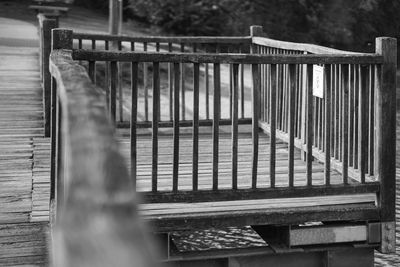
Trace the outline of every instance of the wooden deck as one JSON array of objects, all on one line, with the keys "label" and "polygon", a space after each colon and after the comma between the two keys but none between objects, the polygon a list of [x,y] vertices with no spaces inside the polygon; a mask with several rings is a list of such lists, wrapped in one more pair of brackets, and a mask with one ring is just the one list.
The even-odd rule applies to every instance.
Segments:
[{"label": "wooden deck", "polygon": [[39,188],[43,188],[41,182],[45,181],[44,187],[46,191],[40,196],[44,202],[48,197],[48,176],[44,175],[42,180],[37,182],[32,178],[37,175],[32,171],[35,167],[34,146],[34,140],[40,140],[43,135],[42,92],[40,81],[37,49],[17,47],[0,47],[0,172],[0,266],[37,265],[41,266],[47,264],[47,245],[46,238],[48,231],[48,211],[43,214],[37,211],[41,210],[36,202],[36,196]]},{"label": "wooden deck", "polygon": [[[361,194],[357,195],[325,196],[316,197],[296,198],[265,199],[205,202],[193,203],[161,203],[141,204],[140,213],[144,218],[155,222],[158,227],[167,227],[170,220],[176,229],[190,227],[184,223],[191,219],[197,222],[193,226],[217,217],[226,218],[215,222],[215,226],[230,226],[226,222],[235,224],[229,217],[235,217],[231,214],[238,214],[237,223],[242,224],[239,217],[248,216],[249,220],[253,216],[271,215],[282,210],[318,209],[322,207],[337,207],[354,204],[369,207],[375,206],[376,200],[376,194]],[[172,191],[173,155],[173,135],[165,134],[159,137],[158,178],[158,191]],[[138,137],[137,191],[151,191],[151,175],[152,171],[151,158],[151,135]],[[251,189],[251,167],[252,159],[251,134],[243,133],[239,135],[238,148],[238,189]],[[199,138],[199,190],[212,190],[212,134],[202,134]],[[179,176],[178,190],[192,190],[192,136],[188,134],[180,135]],[[232,189],[231,162],[231,137],[230,133],[220,134],[219,169],[219,189]],[[269,188],[269,170],[268,166],[269,154],[269,137],[265,134],[260,134],[258,181],[257,188]],[[288,148],[287,143],[277,141],[276,160],[276,187],[288,187]],[[300,151],[295,152],[295,186],[306,186],[306,162],[301,159]],[[315,185],[324,185],[324,165],[314,160],[313,165],[313,181]],[[126,130],[120,129],[118,133],[121,148],[129,167],[129,140],[125,137]],[[331,175],[331,184],[342,184],[342,176],[334,170]],[[350,184],[359,182],[354,179],[350,179]]]}]

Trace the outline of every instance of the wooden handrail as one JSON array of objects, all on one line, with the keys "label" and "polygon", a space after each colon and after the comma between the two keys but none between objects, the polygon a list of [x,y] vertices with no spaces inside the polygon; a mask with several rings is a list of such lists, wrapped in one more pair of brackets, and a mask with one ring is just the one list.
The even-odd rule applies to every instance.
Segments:
[{"label": "wooden handrail", "polygon": [[275,55],[253,54],[217,54],[203,53],[151,52],[127,52],[105,51],[96,51],[90,50],[78,49],[73,51],[72,55],[74,60],[98,61],[140,62],[157,62],[180,63],[207,63],[230,64],[381,64],[383,60],[382,56],[375,54],[341,54],[337,55],[327,54],[297,55]]},{"label": "wooden handrail", "polygon": [[[57,182],[64,182],[64,188],[58,188],[66,193],[64,198],[57,197],[57,213],[57,219],[54,227],[53,245],[54,261],[55,266],[153,266],[154,255],[149,254],[150,248],[138,218],[136,205],[138,201],[135,195],[133,185],[113,135],[114,130],[106,110],[105,98],[91,82],[84,68],[72,59],[72,50],[53,50],[50,61],[50,69],[53,79],[53,84],[57,84],[58,119],[60,126],[57,136],[60,145],[57,150],[60,161],[58,168]],[[52,33],[54,39],[63,34],[62,29]]]},{"label": "wooden handrail", "polygon": [[263,46],[275,48],[287,50],[290,50],[306,52],[314,54],[349,54],[358,55],[363,53],[354,52],[341,50],[336,49],[317,45],[313,44],[303,43],[296,43],[292,42],[282,41],[271,39],[264,37],[252,37],[252,44]]},{"label": "wooden handrail", "polygon": [[241,43],[250,44],[251,40],[251,36],[226,36],[222,37],[218,36],[185,36],[181,37],[171,36],[138,36],[132,37],[132,36],[101,34],[82,33],[74,32],[73,37],[75,39],[80,39],[102,41],[111,41],[134,42],[161,43],[178,43],[191,44],[195,43],[199,44],[204,43],[210,43],[233,44],[239,44]]}]

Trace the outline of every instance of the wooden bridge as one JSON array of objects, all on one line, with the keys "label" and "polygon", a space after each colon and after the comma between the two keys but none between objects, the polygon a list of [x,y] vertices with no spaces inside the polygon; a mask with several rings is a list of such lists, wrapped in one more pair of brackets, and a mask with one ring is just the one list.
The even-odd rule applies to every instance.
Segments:
[{"label": "wooden bridge", "polygon": [[[43,89],[30,90],[24,85],[17,96],[2,86],[3,125],[13,124],[15,129],[5,128],[4,157],[17,164],[14,172],[8,163],[1,166],[16,178],[1,188],[13,219],[9,223],[22,223],[21,230],[26,225],[46,233],[47,223],[28,224],[29,221],[46,221],[50,213],[51,260],[54,265],[69,266],[153,265],[162,262],[182,265],[255,266],[260,263],[285,266],[348,266],[374,266],[374,248],[386,254],[395,251],[395,177],[396,111],[395,77],[396,67],[396,39],[377,38],[375,53],[367,54],[343,51],[313,45],[283,42],[267,39],[259,26],[253,26],[249,37],[134,37],[76,33],[67,29],[56,29],[58,21],[39,15],[41,78]],[[31,200],[22,189],[31,185],[22,184],[23,168],[34,184]],[[17,182],[21,189],[18,204],[6,195]],[[29,73],[21,73],[16,86],[30,79]],[[214,245],[221,240],[231,240],[235,245]]]}]

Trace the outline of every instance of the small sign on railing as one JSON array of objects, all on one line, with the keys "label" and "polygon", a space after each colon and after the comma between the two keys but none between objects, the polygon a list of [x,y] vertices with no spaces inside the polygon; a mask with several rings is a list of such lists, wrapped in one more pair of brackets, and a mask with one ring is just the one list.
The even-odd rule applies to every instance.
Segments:
[{"label": "small sign on railing", "polygon": [[317,65],[313,65],[313,94],[315,97],[324,98],[324,67],[322,66]]}]

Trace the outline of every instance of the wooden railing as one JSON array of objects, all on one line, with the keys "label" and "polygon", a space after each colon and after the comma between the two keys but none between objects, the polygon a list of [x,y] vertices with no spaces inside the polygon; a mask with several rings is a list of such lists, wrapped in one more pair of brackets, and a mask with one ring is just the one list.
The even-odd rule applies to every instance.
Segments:
[{"label": "wooden railing", "polygon": [[[170,52],[193,53],[249,53],[251,37],[152,37],[146,36],[138,37],[118,36],[95,34],[73,33],[74,43],[74,47],[78,49],[126,51],[145,52]],[[88,70],[94,82],[98,83],[96,76],[96,65],[104,71],[105,82],[103,81],[102,85],[106,90],[111,84],[116,87],[118,98],[117,107],[111,106],[112,110],[116,109],[115,114],[119,122],[125,122],[123,109],[124,99],[124,87],[130,87],[123,84],[123,73],[129,72],[129,66],[120,63],[116,65],[105,64],[100,62],[88,62],[87,65]],[[144,89],[144,95],[143,104],[144,116],[141,120],[145,122],[149,125],[151,114],[149,99],[149,92],[152,80],[150,66],[146,61],[139,65],[140,76],[138,77]],[[205,123],[210,124],[211,113],[210,102],[211,93],[210,90],[210,83],[212,76],[212,70],[209,64],[202,64],[200,71],[202,74],[202,83],[205,88],[204,107],[203,119],[209,121]],[[165,66],[161,66],[161,70],[166,72],[165,87],[169,89],[166,98],[169,112],[160,117],[161,121],[173,121],[173,93],[174,75],[172,71],[172,64],[165,64]],[[191,105],[187,92],[193,90],[185,79],[180,78],[181,98],[181,119],[184,120],[188,119]],[[240,119],[246,119],[249,123],[249,117],[245,115],[245,99],[244,72],[243,65],[240,65],[240,79]],[[193,68],[184,64],[180,64],[180,69],[181,77],[185,77],[185,74],[192,75]],[[231,65],[228,71],[230,74],[230,79],[225,82],[225,86],[229,86],[231,93],[233,86],[233,71]],[[109,76],[117,74],[117,79]],[[226,114],[228,118],[231,113]],[[115,84],[110,83],[113,80]]]},{"label": "wooden railing", "polygon": [[52,77],[51,106],[52,182],[51,194],[52,226],[52,258],[54,266],[154,266],[155,251],[143,230],[137,214],[137,197],[113,135],[114,130],[105,104],[105,98],[91,82],[84,68],[72,59],[72,50],[56,50],[60,48],[72,49],[72,37],[68,31],[54,30],[52,44],[53,51],[50,60],[50,72]]},{"label": "wooden railing", "polygon": [[343,184],[348,184],[350,179],[354,179],[364,184],[370,181],[379,181],[381,186],[380,202],[391,206],[392,214],[386,218],[394,219],[394,198],[395,170],[396,88],[395,84],[396,70],[396,40],[389,38],[376,38],[376,56],[381,56],[381,61],[360,61],[361,53],[344,51],[315,45],[285,42],[268,39],[259,27],[252,27],[252,53],[271,55],[309,54],[314,55],[322,54],[328,57],[346,55],[355,58],[345,63],[328,64],[322,60],[318,64],[324,67],[324,87],[323,98],[312,96],[313,66],[309,64],[276,66],[269,64],[261,64],[261,103],[262,107],[260,127],[270,133],[288,141],[290,146],[296,147],[306,152],[313,151],[306,156],[307,166],[307,184],[311,186],[311,162],[314,157],[325,164],[325,184],[329,185],[331,168],[342,174]]},{"label": "wooden railing", "polygon": [[[380,122],[374,113],[379,107],[372,97],[379,86],[379,77],[373,79],[373,73],[382,74],[381,66],[385,63],[381,54],[365,54],[342,51],[310,45],[295,45],[289,48],[289,43],[275,47],[264,47],[275,43],[261,37],[254,37],[256,42],[252,45],[252,53],[261,53],[267,55],[191,53],[134,52],[74,50],[73,55],[75,60],[93,62],[100,61],[109,62],[115,69],[118,62],[131,62],[132,73],[131,86],[133,107],[131,121],[132,174],[135,178],[136,150],[135,131],[136,127],[151,127],[153,135],[153,160],[151,193],[146,195],[149,201],[163,201],[184,200],[185,196],[193,201],[202,201],[206,199],[243,198],[242,193],[248,195],[248,191],[242,191],[237,185],[237,157],[234,146],[237,142],[238,108],[238,66],[251,65],[253,106],[251,117],[253,124],[253,147],[252,180],[251,189],[263,192],[259,197],[307,195],[324,194],[343,194],[351,192],[378,192],[380,183],[375,174],[380,163],[374,160],[374,155],[378,153],[373,145],[377,139],[374,124]],[[213,66],[214,93],[213,120],[213,185],[208,193],[203,190],[193,199],[191,194],[197,192],[197,135],[193,134],[193,173],[192,192],[189,193],[178,189],[179,172],[174,172],[171,190],[173,194],[157,191],[157,133],[160,126],[174,127],[174,171],[179,164],[178,150],[179,136],[179,126],[193,126],[193,133],[197,133],[200,125],[198,106],[199,70],[203,64]],[[153,66],[153,112],[159,113],[160,64],[167,63],[174,65],[174,76],[178,79],[183,75],[178,69],[184,64],[191,64],[194,71],[194,115],[191,123],[177,116],[164,125],[156,114],[143,124],[137,120],[138,87],[139,65],[145,63]],[[227,64],[233,71],[233,78],[229,120],[224,123],[232,125],[232,190],[218,190],[218,146],[219,126],[222,119],[220,112],[221,90],[221,64]],[[259,185],[257,173],[258,133],[259,126],[271,135],[270,185]],[[289,144],[289,174],[286,190],[274,190],[276,137],[285,141]],[[318,99],[312,95],[312,64],[325,64],[326,99]],[[306,158],[307,164],[307,184],[295,185],[294,164],[294,147],[310,152]],[[314,157],[325,164],[325,180],[323,184],[313,184],[311,165]],[[341,184],[331,185],[330,174],[333,169],[342,173],[343,178]],[[177,100],[172,104],[175,115],[183,103]],[[174,83],[174,93],[178,93],[180,84]],[[111,81],[110,95],[116,94]],[[360,184],[349,183],[350,179],[358,180]],[[342,120],[343,113],[351,120]],[[251,197],[258,196],[256,191]],[[156,43],[162,39],[153,39]],[[314,54],[322,51],[323,55]],[[113,102],[117,97],[111,96]]]},{"label": "wooden railing", "polygon": [[[273,41],[261,36],[260,30],[253,28],[252,36],[240,38],[215,38],[123,37],[76,34],[66,30],[58,31],[58,36],[68,36],[68,46],[58,45],[54,49],[68,49],[68,51],[53,51],[54,60],[68,53],[68,64],[76,65],[78,61],[87,67],[90,79],[95,84],[100,82],[96,79],[97,68],[103,65],[105,80],[104,86],[105,95],[98,94],[99,102],[86,101],[89,111],[99,106],[108,106],[100,113],[104,118],[106,111],[117,126],[129,126],[130,169],[131,179],[146,202],[193,202],[248,199],[258,199],[368,193],[377,193],[382,222],[395,222],[395,95],[396,41],[390,38],[378,38],[376,42],[376,53],[370,54],[347,52],[311,45]],[[199,147],[200,129],[204,126],[211,126],[212,165],[211,186],[205,187],[199,183]],[[172,159],[172,178],[160,187],[159,162],[159,150],[160,131],[162,127],[170,128],[173,134]],[[149,177],[149,184],[137,185],[139,132],[140,128],[151,128],[151,168],[144,175]],[[179,164],[189,160],[180,158],[181,127],[191,127],[192,157],[189,161],[191,168],[191,186],[180,187]],[[237,145],[241,131],[240,124],[250,124],[252,157],[251,167],[244,172],[238,172],[238,156]],[[229,125],[231,160],[229,183],[224,182],[219,175],[219,160],[221,125]],[[195,45],[196,49],[173,51],[170,47],[181,47],[182,43],[229,43],[229,40],[247,48],[235,53],[222,53]],[[277,184],[276,158],[277,144],[282,141],[288,145],[288,174],[284,181]],[[313,65],[324,66],[324,97],[320,98],[313,95]],[[297,181],[294,164],[295,148],[301,149],[307,170],[304,181]],[[266,161],[259,160],[260,140],[260,130],[268,133],[270,156]],[[324,167],[324,175],[322,180],[313,176],[312,161],[320,161]],[[130,94],[128,108],[129,122],[118,125],[117,121],[123,121],[124,93]],[[168,96],[165,101],[168,112],[161,113],[161,96],[163,85],[167,88]],[[192,91],[190,102],[182,89],[190,83],[181,77],[190,77]],[[116,92],[123,76],[130,88]],[[340,172],[342,180],[334,182],[330,181],[332,172]],[[259,169],[267,166],[269,178],[259,176]],[[221,114],[221,102],[230,107],[228,114]],[[182,110],[192,105],[192,116],[183,115]],[[206,93],[206,104],[201,106],[201,91]],[[114,166],[107,165],[106,173],[114,175]],[[123,42],[131,42],[130,51],[123,50]],[[58,82],[68,83],[55,73],[51,72]],[[250,177],[248,185],[241,183],[242,176]],[[113,40],[117,42],[117,48],[111,51],[110,44]],[[82,49],[86,43],[81,39],[90,40],[88,49]],[[122,68],[129,71],[129,77],[123,75]],[[53,154],[53,163],[62,156]],[[72,39],[76,39],[77,48],[73,49]],[[72,131],[71,124],[65,124],[65,129]],[[148,51],[152,41],[156,50]],[[85,82],[81,87],[95,88]],[[102,46],[97,42],[104,42],[104,50],[98,50]],[[222,80],[227,76],[228,83],[224,84]],[[245,109],[249,103],[250,109],[247,114]],[[58,120],[53,120],[55,131]],[[120,102],[119,115],[116,104]],[[313,220],[304,215],[304,220]],[[77,132],[80,127],[73,127]],[[117,161],[124,161],[118,156]]]}]

